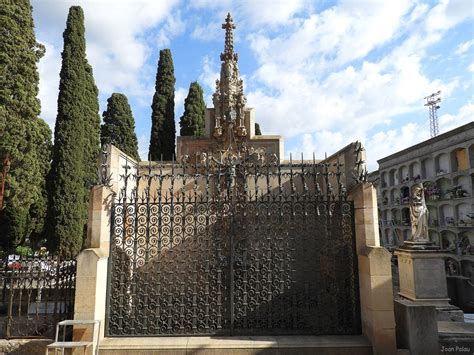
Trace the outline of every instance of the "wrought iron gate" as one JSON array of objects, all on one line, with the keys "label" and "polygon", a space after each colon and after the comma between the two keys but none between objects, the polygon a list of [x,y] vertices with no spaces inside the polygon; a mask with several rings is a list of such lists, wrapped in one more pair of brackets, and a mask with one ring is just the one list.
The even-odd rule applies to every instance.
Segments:
[{"label": "wrought iron gate", "polygon": [[127,165],[122,179],[123,187],[113,206],[107,313],[107,335],[112,336],[141,336],[210,334],[360,334],[360,317],[353,219],[353,203],[347,200],[341,181],[340,166],[307,162],[280,164],[275,157],[264,157],[253,154],[246,157],[229,155],[217,158],[205,155],[196,158],[194,162],[185,161],[179,164],[158,164],[132,175]]}]

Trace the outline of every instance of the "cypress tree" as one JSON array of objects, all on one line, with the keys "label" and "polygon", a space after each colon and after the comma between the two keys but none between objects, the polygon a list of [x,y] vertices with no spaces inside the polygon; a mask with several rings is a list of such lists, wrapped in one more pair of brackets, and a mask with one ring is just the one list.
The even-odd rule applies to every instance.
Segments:
[{"label": "cypress tree", "polygon": [[81,7],[74,6],[69,9],[66,28],[63,34],[64,44],[60,77],[58,104],[58,111],[55,127],[55,133],[51,169],[48,181],[48,192],[47,235],[50,248],[57,250],[60,256],[68,258],[76,256],[82,247],[87,217],[89,190],[96,182],[97,176],[100,133],[100,123],[98,99],[98,91],[95,85],[91,68],[86,59],[86,46],[84,34],[84,15]]},{"label": "cypress tree", "polygon": [[149,160],[159,160],[162,155],[164,160],[171,160],[175,154],[175,141],[176,131],[174,117],[174,101],[175,81],[173,63],[170,49],[164,49],[160,51],[155,87],[155,92],[152,104],[152,122],[149,152]]},{"label": "cypress tree", "polygon": [[262,135],[259,124],[257,123],[255,123],[255,135]]},{"label": "cypress tree", "polygon": [[51,132],[48,124],[40,119],[35,121],[35,133],[36,131],[35,140],[31,142],[37,147],[36,151],[37,157],[36,159],[39,163],[38,167],[40,171],[41,178],[38,185],[38,197],[30,207],[27,226],[28,226],[27,234],[33,243],[34,244],[41,239],[47,210],[47,201],[46,178],[50,169],[51,155],[52,151]]},{"label": "cypress tree", "polygon": [[138,144],[135,132],[135,127],[133,115],[126,96],[119,93],[113,93],[109,99],[108,98],[107,110],[103,112],[103,119],[104,123],[101,127],[101,144],[112,144],[114,145],[128,155],[138,161],[140,160],[138,152]]},{"label": "cypress tree", "polygon": [[189,91],[184,103],[184,112],[180,119],[180,136],[204,136],[205,112],[206,109],[204,100],[202,87],[196,82],[192,82],[190,85]]},{"label": "cypress tree", "polygon": [[38,117],[41,109],[38,94],[39,75],[37,69],[37,63],[44,54],[44,46],[36,42],[31,6],[29,0],[18,0],[12,1],[2,0],[0,7],[0,167],[5,157],[9,157],[11,164],[5,183],[4,207],[0,214],[0,245],[5,250],[13,248],[20,243],[34,230],[41,228],[44,215],[44,182],[45,174],[49,168],[49,153],[51,132],[45,122]]}]

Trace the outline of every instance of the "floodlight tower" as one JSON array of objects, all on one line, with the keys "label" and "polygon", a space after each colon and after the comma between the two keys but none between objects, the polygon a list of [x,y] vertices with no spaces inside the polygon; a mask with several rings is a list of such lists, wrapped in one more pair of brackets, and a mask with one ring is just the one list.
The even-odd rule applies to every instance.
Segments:
[{"label": "floodlight tower", "polygon": [[440,108],[439,103],[441,102],[441,98],[440,97],[441,92],[440,90],[424,98],[426,102],[424,106],[428,106],[429,108],[430,130],[431,137],[436,137],[439,133],[439,125],[438,121],[437,110]]}]

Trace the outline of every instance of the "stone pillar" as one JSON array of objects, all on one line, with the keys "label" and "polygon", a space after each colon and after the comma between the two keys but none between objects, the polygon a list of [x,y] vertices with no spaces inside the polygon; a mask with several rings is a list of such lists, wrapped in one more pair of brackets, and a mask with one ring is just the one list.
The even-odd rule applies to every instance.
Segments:
[{"label": "stone pillar", "polygon": [[[74,320],[100,320],[99,341],[104,338],[108,274],[108,262],[110,243],[111,221],[111,209],[114,196],[120,190],[120,176],[122,168],[126,161],[133,165],[135,161],[113,146],[109,145],[106,152],[107,173],[112,177],[109,186],[99,185],[92,188],[90,193],[89,208],[89,214],[86,244],[88,248],[82,251],[77,258],[76,288],[75,297]],[[74,326],[73,337],[75,341],[90,341],[92,337],[92,326]]]},{"label": "stone pillar", "polygon": [[424,305],[417,302],[412,302],[408,300],[395,300],[396,331],[398,345],[404,349],[408,349],[412,354],[427,355],[435,354],[439,353],[439,340],[437,319],[435,307],[430,305]]},{"label": "stone pillar", "polygon": [[353,187],[349,195],[354,202],[355,216],[356,249],[358,257],[362,328],[362,332],[371,342],[374,354],[396,354],[395,322],[394,317],[391,265],[391,254],[384,248],[380,247],[378,224],[378,216],[376,192],[372,184],[362,183]]},{"label": "stone pillar", "polygon": [[114,194],[111,188],[99,185],[92,188],[90,192],[89,207],[89,213],[87,229],[87,236],[86,245],[90,248],[101,248],[108,256],[110,237],[110,224],[111,212],[110,208],[113,201]]},{"label": "stone pillar", "polygon": [[[82,251],[77,258],[77,267],[76,286],[74,316],[74,320],[101,320],[99,336],[99,342],[104,336],[106,304],[107,274],[108,257],[100,248],[90,248]],[[93,326],[78,325],[74,327],[73,336],[75,341],[90,341],[92,337]]]},{"label": "stone pillar", "polygon": [[[110,234],[110,208],[113,194],[111,188],[104,186],[95,186],[90,193],[90,200],[88,230],[87,243],[89,248],[82,251],[77,258],[76,290],[75,297],[74,320],[101,320],[100,327],[99,340],[104,338],[106,303],[107,275]],[[90,341],[92,337],[93,326],[84,326],[78,325],[74,327],[73,337],[75,341]]]},{"label": "stone pillar", "polygon": [[398,259],[400,286],[399,296],[421,304],[432,305],[436,307],[438,314],[438,320],[448,321],[463,321],[463,312],[458,308],[449,304],[449,299],[448,293],[444,259],[444,255],[442,251],[430,250],[412,249],[407,247],[397,249],[395,253]]}]

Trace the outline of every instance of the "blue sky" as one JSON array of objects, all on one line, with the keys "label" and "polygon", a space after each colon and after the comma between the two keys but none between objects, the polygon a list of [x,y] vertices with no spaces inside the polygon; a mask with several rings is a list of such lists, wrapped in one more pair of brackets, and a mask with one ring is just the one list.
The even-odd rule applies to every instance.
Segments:
[{"label": "blue sky", "polygon": [[170,48],[173,56],[176,81],[176,121],[181,115],[190,82],[197,80],[203,86],[208,106],[220,68],[219,54],[224,47],[224,32],[220,27],[229,10],[236,25],[235,44],[249,106],[256,108],[256,119],[260,124],[263,134],[282,134],[285,139],[285,154],[303,152],[309,156],[314,151],[317,157],[334,152],[352,141],[361,140],[366,147],[370,171],[377,168],[376,160],[429,138],[428,113],[422,97],[441,89],[440,129],[442,133],[474,119],[474,3],[470,0],[411,1],[365,0],[338,1],[274,0],[198,0],[190,1],[168,0],[32,0],[37,40],[45,44],[47,51],[39,65],[42,117],[54,128],[63,34],[69,5],[81,5],[85,13],[87,53],[100,94],[101,113],[106,107],[106,99],[115,91],[128,96],[133,111],[142,159],[147,157],[151,120],[151,107],[159,49]]}]

